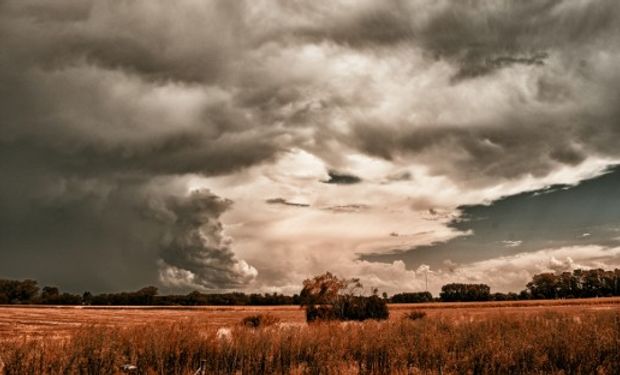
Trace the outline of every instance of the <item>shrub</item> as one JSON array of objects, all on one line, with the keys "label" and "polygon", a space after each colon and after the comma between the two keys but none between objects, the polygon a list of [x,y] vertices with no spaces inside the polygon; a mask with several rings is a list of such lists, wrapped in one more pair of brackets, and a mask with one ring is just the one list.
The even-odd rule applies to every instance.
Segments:
[{"label": "shrub", "polygon": [[363,321],[368,319],[383,320],[389,318],[389,312],[387,304],[384,300],[375,295],[367,297],[363,296],[342,296],[332,305],[310,306],[306,306],[306,318],[308,322],[320,320],[350,320]]},{"label": "shrub", "polygon": [[393,303],[416,303],[433,302],[433,295],[429,292],[416,292],[414,293],[399,293],[392,296],[390,300]]},{"label": "shrub", "polygon": [[412,310],[414,311],[407,312],[404,317],[405,319],[412,320],[418,320],[423,318],[426,317],[427,313],[423,311],[417,310]]},{"label": "shrub", "polygon": [[337,315],[335,314],[332,306],[325,306],[307,305],[306,308],[306,318],[307,322],[311,322],[319,320],[334,320],[338,319]]},{"label": "shrub", "polygon": [[254,328],[265,327],[273,325],[279,323],[280,319],[272,315],[268,314],[259,314],[255,315],[248,316],[242,319],[241,324],[244,326]]},{"label": "shrub", "polygon": [[375,295],[367,297],[363,296],[344,296],[335,304],[334,309],[336,318],[340,320],[355,320],[362,321],[368,319],[387,319],[389,315],[387,304],[384,300]]}]

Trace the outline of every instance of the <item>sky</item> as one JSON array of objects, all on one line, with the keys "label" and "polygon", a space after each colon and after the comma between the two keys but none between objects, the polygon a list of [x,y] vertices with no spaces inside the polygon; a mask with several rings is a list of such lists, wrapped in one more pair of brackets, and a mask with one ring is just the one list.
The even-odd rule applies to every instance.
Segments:
[{"label": "sky", "polygon": [[297,293],[306,278],[328,271],[343,277],[359,277],[365,286],[392,293],[426,290],[437,293],[443,284],[454,282],[486,283],[495,291],[520,291],[535,273],[597,267],[609,269],[620,266],[620,71],[620,3],[614,0],[408,0],[369,1],[225,0],[55,0],[4,0],[0,10],[0,278],[29,278],[73,292],[134,290],[150,284],[170,293],[231,291]]}]

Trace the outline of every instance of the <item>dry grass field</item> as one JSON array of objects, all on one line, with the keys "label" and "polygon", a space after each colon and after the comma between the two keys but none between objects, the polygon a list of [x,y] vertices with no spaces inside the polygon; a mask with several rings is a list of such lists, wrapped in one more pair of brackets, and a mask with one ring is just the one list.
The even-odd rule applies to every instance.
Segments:
[{"label": "dry grass field", "polygon": [[270,313],[285,322],[305,322],[304,311],[295,306],[257,307],[224,306],[220,307],[168,307],[164,308],[154,307],[39,307],[35,306],[21,307],[6,307],[0,307],[0,340],[10,339],[24,335],[39,337],[52,337],[65,336],[82,326],[98,325],[112,327],[126,327],[145,324],[158,324],[190,322],[210,328],[216,328],[234,325],[249,315]]},{"label": "dry grass field", "polygon": [[[304,325],[304,312],[295,306],[259,307],[207,307],[185,308],[0,307],[0,364],[6,374],[73,373],[95,374],[120,372],[121,364],[132,363],[138,367],[138,373],[159,374],[192,374],[203,358],[207,360],[207,373],[235,374],[288,373],[343,373],[386,374],[390,373],[493,374],[501,373],[620,374],[620,297],[583,300],[476,303],[437,303],[390,306],[391,316],[389,322],[337,323]],[[280,319],[281,325],[256,329],[239,326],[241,319],[252,314],[270,314]],[[404,319],[404,315],[412,310],[425,311],[426,317],[413,321]]]},{"label": "dry grass field", "polygon": [[[126,327],[134,325],[191,322],[211,328],[234,326],[246,316],[258,314],[271,314],[285,323],[304,323],[305,319],[303,310],[297,306],[212,306],[190,307],[90,307],[56,306],[52,307],[7,305],[0,307],[0,340],[14,339],[25,335],[33,337],[56,337],[65,336],[83,325],[98,325],[112,327]],[[412,310],[423,310],[430,316],[443,315],[474,316],[500,312],[505,314],[518,313],[538,313],[542,311],[564,312],[568,313],[616,309],[620,310],[620,297],[605,298],[558,300],[454,303],[392,304],[390,310],[392,320],[400,319],[406,313]]]}]

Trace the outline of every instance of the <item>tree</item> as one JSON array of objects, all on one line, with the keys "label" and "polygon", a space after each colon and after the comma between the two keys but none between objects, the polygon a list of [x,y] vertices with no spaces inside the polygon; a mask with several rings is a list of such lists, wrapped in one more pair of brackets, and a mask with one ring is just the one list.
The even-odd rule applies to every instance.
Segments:
[{"label": "tree", "polygon": [[93,296],[91,292],[87,291],[85,291],[82,296],[82,303],[85,305],[91,305],[93,301]]},{"label": "tree", "polygon": [[577,269],[572,272],[564,272],[560,274],[546,273],[537,274],[533,276],[532,281],[527,284],[526,289],[522,292],[532,298],[544,299],[563,298],[576,298],[599,297],[620,295],[620,270],[607,271],[602,269],[595,269],[585,270]]},{"label": "tree", "polygon": [[558,298],[559,294],[560,287],[559,278],[552,273],[543,273],[534,276],[532,281],[527,284],[526,287],[533,298],[544,299],[551,299]]},{"label": "tree", "polygon": [[154,301],[155,297],[158,293],[158,288],[152,286],[148,286],[143,288],[132,294],[132,304],[143,305],[152,305]]},{"label": "tree", "polygon": [[28,279],[22,281],[14,280],[6,280],[0,279],[0,300],[4,303],[29,303],[34,302],[38,295],[39,289],[36,281]]},{"label": "tree", "polygon": [[337,319],[344,320],[385,319],[389,316],[386,301],[378,296],[378,290],[373,290],[373,294],[368,297],[359,295],[363,287],[358,279],[341,279],[327,271],[326,273],[304,281],[300,297],[301,306],[306,308],[306,317],[308,321]]},{"label": "tree", "polygon": [[308,321],[321,320],[327,320],[336,318],[334,309],[337,302],[338,296],[343,290],[347,288],[348,282],[337,277],[329,272],[304,281],[302,290],[300,293],[301,306],[306,309],[306,318]]},{"label": "tree", "polygon": [[440,297],[442,301],[450,302],[461,301],[488,301],[490,298],[490,287],[485,284],[472,284],[453,283],[442,286]]},{"label": "tree", "polygon": [[60,294],[59,289],[56,287],[46,286],[42,288],[41,297],[41,303],[48,304],[52,304],[56,303],[59,298]]},{"label": "tree", "polygon": [[433,299],[431,292],[415,292],[413,293],[400,293],[396,294],[391,297],[391,303],[416,303],[431,302]]}]

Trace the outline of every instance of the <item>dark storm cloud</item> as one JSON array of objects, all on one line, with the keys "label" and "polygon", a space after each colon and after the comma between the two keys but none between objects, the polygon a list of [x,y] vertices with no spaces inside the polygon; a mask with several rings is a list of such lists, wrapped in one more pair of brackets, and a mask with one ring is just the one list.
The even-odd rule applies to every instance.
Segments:
[{"label": "dark storm cloud", "polygon": [[[592,157],[618,158],[619,116],[618,2],[612,1],[489,1],[451,2],[396,1],[348,3],[319,2],[143,1],[9,0],[0,3],[0,174],[4,176],[0,191],[0,274],[13,277],[33,277],[71,288],[134,289],[161,277],[169,286],[215,288],[240,287],[251,280],[256,270],[234,256],[233,247],[225,241],[218,219],[228,204],[209,193],[189,195],[180,181],[188,175],[226,175],[275,160],[291,148],[302,148],[338,168],[349,171],[344,153],[363,153],[397,163],[401,171],[409,164],[423,165],[430,174],[444,176],[461,186],[489,186],[507,179],[542,177],[563,166],[575,166]],[[361,183],[361,177],[331,170],[325,183],[343,185]],[[417,92],[420,82],[407,81],[427,73],[432,86]],[[432,101],[452,92],[461,89],[447,105]],[[501,73],[526,71],[512,81]],[[161,202],[155,219],[149,202]],[[531,83],[534,93],[524,92],[522,81]],[[404,174],[393,179],[406,182],[411,176]],[[302,206],[285,200],[271,203]]]},{"label": "dark storm cloud", "polygon": [[[601,139],[614,140],[618,132],[616,101],[619,76],[606,67],[597,68],[592,54],[601,53],[616,57],[617,23],[620,8],[616,2],[583,2],[579,4],[559,1],[530,2],[506,1],[498,2],[476,1],[466,3],[454,2],[430,17],[429,21],[419,25],[409,43],[413,46],[421,46],[439,60],[446,60],[456,66],[456,79],[480,77],[514,65],[530,65],[534,70],[545,66],[552,55],[556,59],[554,63],[566,76],[542,73],[538,77],[536,97],[539,103],[518,96],[509,111],[488,108],[487,120],[468,120],[466,116],[461,121],[420,124],[404,120],[395,130],[380,119],[365,119],[354,127],[355,137],[348,137],[346,141],[370,154],[390,160],[410,154],[431,168],[433,174],[450,176],[458,182],[486,184],[487,177],[513,179],[526,175],[545,176],[560,165],[578,166],[588,156],[602,153],[616,157],[618,153],[610,151]],[[598,103],[591,102],[593,92],[601,95]]]},{"label": "dark storm cloud", "polygon": [[[321,24],[296,28],[291,32],[297,37],[308,38],[312,40],[322,40],[327,39],[340,43],[360,48],[367,46],[391,45],[405,41],[410,41],[414,34],[415,26],[412,22],[411,7],[406,2],[396,0],[366,5],[360,4],[359,9],[353,9],[349,12],[326,14]],[[312,13],[323,14],[323,10],[312,7],[306,11]]]},{"label": "dark storm cloud", "polygon": [[[504,103],[488,103],[484,120],[472,120],[466,115],[453,122],[443,120],[427,123],[413,122],[404,113],[399,123],[390,112],[390,123],[379,117],[354,121],[352,132],[340,137],[341,142],[388,161],[408,156],[430,167],[433,174],[449,176],[458,183],[486,184],[498,178],[514,179],[529,175],[541,177],[563,165],[575,167],[591,155],[619,156],[603,139],[614,140],[618,132],[616,103],[620,78],[613,67],[601,61],[617,60],[619,5],[612,1],[594,1],[576,2],[555,0],[535,1],[479,1],[468,2],[438,2],[433,5],[421,2],[393,1],[361,5],[350,12],[341,11],[323,12],[314,7],[305,10],[310,14],[318,13],[324,17],[315,23],[292,31],[290,35],[320,41],[328,41],[367,53],[372,56],[393,56],[411,48],[420,49],[433,61],[450,63],[454,72],[448,82],[456,88],[475,84],[475,79],[500,80],[493,75],[503,70],[523,67],[531,70],[536,89],[531,99],[514,86],[496,88],[514,96],[507,110]],[[462,92],[476,102],[476,87]]]},{"label": "dark storm cloud", "polygon": [[468,2],[446,1],[431,5],[423,2],[394,0],[379,3],[361,4],[358,8],[346,13],[340,11],[325,15],[314,7],[305,10],[311,14],[315,12],[324,15],[322,23],[312,26],[307,26],[294,30],[294,35],[332,41],[359,48],[421,46],[435,59],[447,59],[460,66],[454,78],[459,79],[477,77],[514,64],[541,65],[548,56],[547,50],[563,49],[567,44],[576,45],[596,40],[613,29],[618,13],[618,7],[610,1],[573,3],[560,0],[522,1],[497,1],[479,0]]},{"label": "dark storm cloud", "polygon": [[453,81],[484,75],[492,72],[495,70],[515,64],[534,65],[543,65],[548,55],[545,53],[540,53],[529,56],[509,56],[487,57],[483,59],[472,59],[475,61],[464,61],[459,71],[452,77]]},{"label": "dark storm cloud", "polygon": [[[59,68],[82,60],[94,65],[136,73],[150,79],[169,80],[192,82],[213,82],[226,75],[228,61],[234,58],[241,42],[239,36],[243,31],[241,2],[214,1],[198,3],[183,0],[177,7],[140,1],[123,3],[65,0],[49,3],[26,0],[22,1],[7,1],[2,4],[4,28],[9,39],[5,40],[23,62],[42,63],[48,68]],[[33,46],[25,41],[33,42],[37,50],[26,52]],[[180,18],[186,23],[179,23]],[[200,27],[195,26],[200,20]]]},{"label": "dark storm cloud", "polygon": [[525,252],[533,252],[543,249],[577,245],[590,245],[617,246],[620,242],[620,197],[617,192],[620,191],[620,167],[614,167],[602,176],[583,182],[576,186],[556,186],[533,192],[522,193],[499,200],[489,205],[478,205],[461,207],[462,215],[450,223],[450,227],[464,233],[471,232],[471,234],[458,237],[447,242],[418,247],[393,254],[369,256],[368,260],[391,262],[398,259],[404,260],[411,268],[423,263],[440,268],[447,261],[463,264]]},{"label": "dark storm cloud", "polygon": [[[0,56],[0,93],[4,99],[0,104],[0,170],[7,178],[0,190],[0,225],[3,231],[0,255],[3,277],[32,277],[78,291],[85,288],[99,291],[132,288],[155,283],[159,277],[166,286],[186,288],[238,288],[252,280],[256,270],[235,257],[228,243],[223,243],[219,215],[229,206],[208,193],[185,196],[182,186],[172,186],[173,177],[191,173],[208,175],[227,174],[274,158],[284,148],[279,141],[280,130],[265,128],[258,132],[245,113],[231,105],[228,90],[217,87],[227,78],[229,62],[238,50],[241,10],[234,3],[217,1],[200,4],[189,2],[172,6],[141,1],[119,3],[64,0],[47,4],[29,0],[3,2],[0,6],[0,37],[4,52]],[[148,200],[168,202],[161,208],[171,215],[164,220],[152,220]]]},{"label": "dark storm cloud", "polygon": [[433,17],[430,22],[423,27],[419,36],[423,46],[438,58],[447,58],[458,63],[460,67],[455,77],[460,78],[474,77],[492,72],[500,68],[514,64],[541,65],[547,56],[548,50],[571,53],[569,46],[577,46],[589,42],[597,42],[599,37],[606,37],[613,28],[618,15],[618,6],[611,1],[574,3],[569,1],[550,0],[536,1],[487,1],[481,0],[467,3],[461,2],[453,2]]},{"label": "dark storm cloud", "polygon": [[184,287],[201,287],[209,289],[229,289],[243,287],[256,276],[256,270],[243,261],[237,260],[229,245],[229,240],[224,237],[222,225],[219,221],[219,216],[227,210],[232,203],[203,190],[192,192],[189,197],[168,199],[160,206],[156,204],[152,207],[156,212],[156,217],[164,222],[164,238],[161,244],[162,249],[161,256],[160,272],[163,283]]},{"label": "dark storm cloud", "polygon": [[[146,180],[133,177],[105,181],[99,178],[45,176],[41,173],[21,174],[23,181],[12,181],[5,186],[0,205],[3,211],[0,217],[0,260],[3,276],[19,278],[33,275],[43,283],[57,283],[76,292],[85,290],[100,291],[136,288],[161,281],[166,288],[216,289],[237,288],[252,280],[256,271],[232,253],[230,241],[223,236],[219,217],[232,203],[205,191],[193,192],[188,196],[168,178]],[[20,198],[10,201],[6,199],[7,191]]]},{"label": "dark storm cloud", "polygon": [[282,198],[271,198],[273,199],[268,199],[267,198],[266,203],[276,205],[281,205],[297,207],[311,207],[309,206],[311,205],[307,204],[292,202],[288,201]]},{"label": "dark storm cloud", "polygon": [[[282,131],[266,128],[258,132],[240,109],[227,105],[226,93],[210,91],[207,85],[214,82],[213,77],[225,77],[222,65],[209,59],[228,59],[221,49],[235,49],[234,37],[223,37],[234,30],[235,7],[217,1],[193,10],[217,21],[202,31],[178,23],[178,18],[190,17],[192,9],[178,10],[179,14],[155,7],[151,10],[145,2],[127,3],[118,7],[105,3],[90,4],[84,18],[71,23],[56,16],[62,6],[50,4],[52,19],[41,18],[46,6],[7,2],[2,6],[9,10],[2,16],[3,42],[8,52],[0,56],[0,77],[3,83],[0,92],[8,99],[1,104],[3,137],[28,153],[29,148],[54,159],[68,168],[95,170],[134,170],[158,174],[189,173],[196,172],[210,174],[226,173],[273,158],[283,148],[275,141]],[[197,107],[186,110],[192,115],[170,115],[175,106],[161,107],[168,95],[172,99],[188,92]],[[149,10],[156,19],[150,22],[135,15]],[[194,71],[198,71],[205,76],[187,77]],[[164,54],[157,46],[162,44],[169,46]],[[71,13],[74,5],[71,1],[67,11]],[[177,26],[165,28],[167,23]],[[145,45],[139,49],[135,44]]]},{"label": "dark storm cloud", "polygon": [[356,184],[362,182],[361,178],[352,174],[331,170],[327,172],[330,179],[322,181],[323,183],[330,184],[349,185]]},{"label": "dark storm cloud", "polygon": [[[613,2],[498,2],[442,3],[428,7],[416,2],[391,1],[350,8],[340,6],[331,11],[320,5],[276,5],[308,19],[305,27],[283,26],[280,33],[253,27],[249,4],[224,2],[186,3],[173,7],[139,2],[118,4],[64,1],[47,4],[11,1],[3,3],[2,31],[6,54],[0,57],[3,101],[3,136],[44,149],[41,154],[78,169],[87,164],[90,171],[126,169],[155,174],[193,173],[222,174],[273,159],[287,147],[314,142],[318,152],[327,152],[326,140],[332,137],[372,155],[391,160],[405,154],[429,165],[433,173],[447,175],[454,179],[517,178],[529,173],[541,177],[562,164],[576,165],[593,153],[617,154],[605,141],[617,133],[615,105],[617,74],[596,69],[592,51],[614,51],[618,5]],[[407,45],[419,48],[434,59],[454,64],[456,77],[479,77],[517,64],[563,70],[559,74],[540,74],[536,103],[516,101],[509,112],[489,109],[488,120],[458,123],[420,123],[408,121],[404,112],[400,126],[392,129],[379,118],[368,121],[350,120],[351,131],[341,136],[321,123],[330,121],[330,109],[355,111],[365,98],[328,96],[316,111],[308,104],[295,106],[307,100],[307,89],[317,77],[287,80],[253,63],[253,56],[269,39],[292,38],[281,48],[308,43],[306,35],[315,35],[314,41],[330,40],[362,53],[394,55]],[[191,89],[204,100],[190,116],[165,116],[154,97]],[[585,92],[595,89],[603,99],[593,107],[580,101],[580,81],[586,82]],[[305,127],[316,128],[311,140],[301,130]],[[278,56],[276,43],[266,56]],[[590,129],[593,123],[599,124],[595,134]],[[291,114],[283,108],[296,107]],[[272,126],[282,121],[286,126]]]},{"label": "dark storm cloud", "polygon": [[[515,178],[528,174],[540,177],[544,176],[560,164],[576,166],[586,158],[586,154],[575,141],[571,134],[558,134],[559,129],[555,128],[548,118],[521,118],[515,117],[511,126],[518,127],[518,131],[508,127],[498,127],[494,124],[472,124],[466,127],[443,125],[423,126],[404,131],[399,138],[386,133],[379,124],[356,127],[357,146],[370,154],[390,160],[402,154],[414,154],[428,166],[433,174],[448,175],[456,181],[473,185],[480,183],[484,184],[489,176],[505,178]],[[532,158],[526,157],[531,152]]]}]

